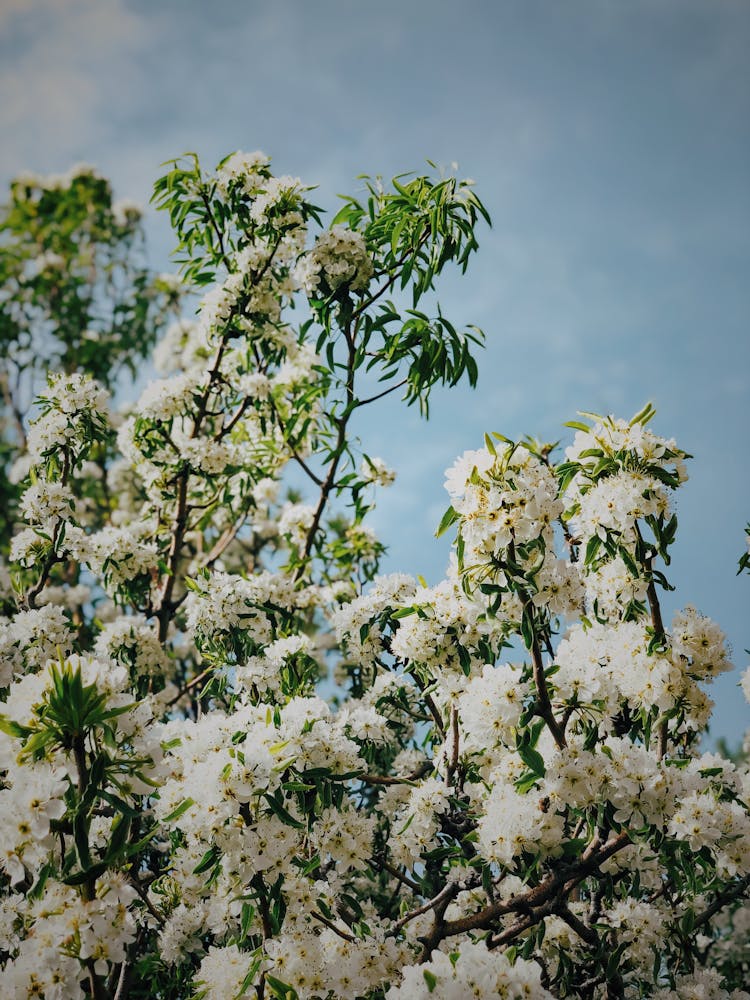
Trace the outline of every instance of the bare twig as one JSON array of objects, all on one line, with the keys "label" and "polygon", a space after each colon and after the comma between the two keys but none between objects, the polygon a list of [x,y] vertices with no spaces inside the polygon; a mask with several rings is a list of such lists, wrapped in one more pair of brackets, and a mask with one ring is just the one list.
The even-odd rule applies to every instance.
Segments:
[{"label": "bare twig", "polygon": [[185,684],[175,696],[166,703],[168,707],[174,704],[197,686],[207,677],[212,674],[215,668],[211,666],[202,671],[202,672]]},{"label": "bare twig", "polygon": [[750,875],[746,875],[738,882],[717,894],[716,899],[699,915],[695,919],[693,923],[693,931],[706,925],[721,909],[729,903],[741,898],[749,892],[750,888]]},{"label": "bare twig", "polygon": [[324,915],[317,911],[312,911],[311,916],[326,926],[344,940],[352,943],[356,943],[358,939],[353,935],[341,929],[332,921],[326,918]]},{"label": "bare twig", "polygon": [[430,911],[440,906],[444,901],[452,899],[459,892],[459,887],[454,883],[448,883],[435,897],[429,900],[422,905],[411,911],[398,920],[392,929],[391,933],[396,934],[413,919]]},{"label": "bare twig", "polygon": [[408,379],[404,378],[397,383],[379,393],[365,399],[357,401],[357,407],[361,407],[376,401],[397,390],[407,384]]},{"label": "bare twig", "polygon": [[417,894],[422,894],[422,887],[414,880],[391,864],[382,856],[378,855],[373,861],[374,866],[387,872],[393,877]]}]

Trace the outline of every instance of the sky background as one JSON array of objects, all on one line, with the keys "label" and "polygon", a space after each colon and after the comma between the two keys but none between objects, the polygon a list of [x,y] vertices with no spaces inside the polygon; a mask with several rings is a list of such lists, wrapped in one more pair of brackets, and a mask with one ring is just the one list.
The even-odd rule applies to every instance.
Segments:
[{"label": "sky background", "polygon": [[[750,661],[750,579],[734,576],[750,514],[748,461],[750,341],[750,4],[744,0],[408,0],[213,0],[0,0],[0,183],[22,170],[61,171],[82,159],[112,178],[116,194],[147,204],[161,162],[192,149],[209,167],[230,151],[261,149],[273,157],[274,169],[319,185],[316,202],[335,211],[337,192],[357,193],[357,175],[421,170],[427,158],[472,177],[493,218],[493,229],[480,231],[481,248],[466,277],[445,280],[440,298],[445,314],[459,324],[476,323],[488,334],[477,388],[435,393],[430,422],[388,400],[358,427],[368,453],[382,456],[400,474],[396,486],[384,496],[374,521],[391,552],[385,569],[421,573],[432,583],[443,576],[448,547],[431,537],[444,508],[443,472],[463,450],[480,446],[485,430],[555,440],[580,409],[629,417],[651,399],[659,411],[652,426],[694,455],[690,480],[676,501],[681,528],[671,573],[678,592],[665,598],[667,613],[690,602],[726,628],[738,669]],[[714,684],[717,712],[712,732],[736,744],[750,720],[735,672]],[[165,219],[150,212],[147,222],[151,262],[165,270],[172,245]]]}]

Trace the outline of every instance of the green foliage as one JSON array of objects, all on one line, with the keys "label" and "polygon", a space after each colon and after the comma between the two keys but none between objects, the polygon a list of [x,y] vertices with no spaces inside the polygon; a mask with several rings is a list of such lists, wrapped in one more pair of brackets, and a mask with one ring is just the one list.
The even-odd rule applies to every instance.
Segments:
[{"label": "green foliage", "polygon": [[[28,424],[21,396],[6,395],[5,418],[17,422],[8,461],[29,432],[22,510],[28,525],[13,536],[15,598],[5,602],[2,714],[8,780],[0,795],[12,814],[34,780],[35,852],[22,816],[0,861],[0,891],[13,900],[7,969],[42,939],[47,916],[66,927],[53,951],[92,998],[209,998],[220,980],[237,997],[354,996],[351,973],[362,976],[361,1000],[382,1000],[407,965],[419,990],[443,995],[473,954],[514,976],[528,960],[554,996],[656,996],[728,940],[750,884],[731,870],[745,820],[742,773],[695,750],[708,710],[698,683],[729,667],[720,631],[693,612],[669,635],[657,599],[678,525],[667,494],[682,484],[684,452],[644,429],[654,414],[650,403],[628,423],[585,413],[567,460],[555,462],[556,444],[492,434],[448,475],[452,501],[436,533],[457,527],[456,564],[435,588],[398,574],[376,579],[385,549],[366,524],[378,491],[394,474],[355,437],[355,416],[393,392],[427,416],[434,386],[476,382],[480,331],[456,326],[436,302],[439,276],[451,265],[465,271],[488,215],[469,183],[442,176],[400,175],[389,185],[366,176],[364,198],[347,197],[327,230],[301,181],[274,177],[263,154],[232,154],[211,173],[191,153],[168,164],[153,200],[171,218],[186,292],[203,293],[196,319],[173,326],[157,355],[164,379],[147,387],[112,432],[103,393],[86,375],[113,384],[118,366],[131,367],[160,327],[178,285],[128,270],[140,237],[137,213],[112,206],[108,184],[87,170],[51,183],[17,181],[5,222],[3,325],[7,355],[33,384],[47,352],[64,371],[40,393],[37,419]],[[719,818],[713,841],[677,814],[677,788]],[[728,985],[742,982],[744,958],[717,961]],[[631,913],[665,949],[628,939]],[[314,961],[342,983],[311,985],[306,964]],[[81,334],[93,322],[100,351],[90,353]],[[610,634],[624,637],[626,677]]]},{"label": "green foliage", "polygon": [[11,182],[7,202],[0,207],[0,433],[0,549],[8,545],[18,493],[17,485],[9,479],[9,470],[25,441],[24,415],[48,368],[66,373],[79,372],[91,375],[107,388],[114,387],[123,370],[135,375],[170,315],[177,316],[182,295],[181,286],[167,275],[154,275],[146,265],[141,210],[132,203],[114,201],[110,182],[85,165],[58,177],[20,176]]},{"label": "green foliage", "polygon": [[134,375],[138,362],[151,348],[169,308],[179,305],[180,287],[152,274],[144,263],[141,212],[135,205],[114,203],[110,183],[90,168],[79,168],[63,178],[20,177],[11,183],[9,200],[0,213],[0,356],[19,371],[38,370],[43,366],[89,373],[106,386],[112,386],[123,365]]},{"label": "green foliage", "polygon": [[750,523],[745,530],[746,539],[749,550],[743,553],[739,560],[738,576],[742,571],[750,571]]}]

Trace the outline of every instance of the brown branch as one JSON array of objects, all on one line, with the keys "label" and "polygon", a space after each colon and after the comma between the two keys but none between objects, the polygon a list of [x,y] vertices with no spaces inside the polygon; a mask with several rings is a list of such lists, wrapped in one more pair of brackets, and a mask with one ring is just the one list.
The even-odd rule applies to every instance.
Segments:
[{"label": "brown branch", "polygon": [[[62,517],[58,517],[54,527],[50,550],[45,559],[40,576],[36,583],[25,596],[26,606],[31,609],[36,608],[36,599],[43,589],[49,578],[49,574],[53,566],[62,561],[56,550],[65,522]],[[61,485],[66,485],[70,474],[71,459],[67,449],[65,449],[60,479]]]},{"label": "brown branch", "polygon": [[212,666],[205,669],[185,685],[167,704],[168,707],[174,704],[187,694],[203,680],[213,672],[215,668]]},{"label": "brown branch", "polygon": [[355,342],[348,327],[343,331],[348,346],[345,389],[347,404],[341,416],[336,420],[337,434],[335,446],[330,453],[331,461],[325,478],[321,484],[321,491],[319,500],[314,513],[312,522],[306,536],[301,563],[295,572],[295,581],[300,578],[311,555],[315,539],[329,495],[335,484],[336,475],[340,461],[344,453],[346,442],[346,428],[354,407],[354,377],[356,354]]},{"label": "brown branch", "polygon": [[423,892],[422,888],[419,884],[404,873],[400,872],[396,867],[392,865],[381,855],[373,859],[373,864],[377,867],[385,871],[393,877],[416,893],[421,895]]},{"label": "brown branch", "polygon": [[30,609],[36,608],[36,599],[47,584],[51,569],[58,563],[62,561],[62,557],[57,553],[56,549],[59,539],[63,519],[59,518],[56,522],[51,543],[51,547],[43,563],[40,575],[36,583],[27,593],[25,597],[25,604]]},{"label": "brown branch", "polygon": [[219,228],[212,210],[205,188],[201,185],[200,190],[200,195],[206,209],[208,219],[217,237],[219,245],[220,255],[223,263],[228,269],[229,263],[225,249],[222,231]]},{"label": "brown branch", "polygon": [[245,511],[230,527],[226,529],[215,543],[209,552],[204,562],[204,567],[208,567],[220,557],[229,545],[237,536],[239,532],[246,523],[249,511]]},{"label": "brown branch", "polygon": [[445,914],[452,900],[459,893],[459,886],[456,882],[445,887],[432,904],[430,908],[434,908],[434,918],[432,930],[426,937],[422,938],[423,948],[420,961],[424,962],[428,959],[434,949],[444,937],[445,919]]},{"label": "brown branch", "polygon": [[344,931],[333,922],[328,919],[322,914],[317,911],[312,911],[310,916],[322,923],[344,940],[354,944],[359,940],[353,935]]},{"label": "brown branch", "polygon": [[396,262],[394,272],[386,283],[380,287],[378,291],[368,298],[363,300],[352,315],[353,320],[357,318],[393,286],[400,276],[400,270],[411,255],[416,256],[427,241],[431,234],[431,228],[428,223],[415,248],[405,251],[401,258]]},{"label": "brown branch", "polygon": [[[660,606],[653,578],[650,578],[647,590],[647,597],[651,614],[653,627],[655,636],[663,642],[666,636],[662,618]],[[649,574],[651,571],[651,566],[649,561],[648,568]]]},{"label": "brown branch", "polygon": [[598,947],[600,942],[598,933],[591,927],[587,925],[570,911],[567,906],[563,905],[558,908],[556,912],[561,918],[566,923],[591,947]]},{"label": "brown branch", "polygon": [[[269,940],[273,935],[273,931],[271,925],[268,904],[264,892],[259,889],[257,897],[259,910],[261,915],[264,940]],[[260,879],[261,885],[264,886],[262,879]]]},{"label": "brown branch", "polygon": [[412,671],[409,672],[417,684],[424,698],[425,703],[428,707],[434,723],[441,737],[445,737],[445,726],[440,712],[431,694],[423,692],[425,687],[416,673]]},{"label": "brown branch", "polygon": [[114,1000],[124,1000],[128,993],[132,971],[132,961],[126,960],[121,964]]},{"label": "brown branch", "polygon": [[413,785],[426,772],[422,770],[411,775],[403,777],[395,777],[386,775],[370,774],[364,774],[356,775],[356,780],[359,780],[366,784],[390,786],[404,784]]},{"label": "brown branch", "polygon": [[[564,540],[570,554],[570,562],[574,563],[578,561],[578,551],[577,547],[581,542],[572,536],[567,522],[561,514],[557,519],[562,531]],[[553,474],[557,474],[555,468],[550,460],[550,454],[555,446],[550,446],[543,449],[538,455],[541,460]]]},{"label": "brown branch", "polygon": [[520,917],[515,923],[501,932],[491,937],[488,941],[488,948],[493,949],[511,941],[533,926],[546,915],[543,908],[531,914]]},{"label": "brown branch", "polygon": [[147,888],[140,883],[136,872],[131,872],[130,882],[140,898],[146,906],[150,914],[157,922],[160,926],[164,925],[165,919],[163,915],[157,911],[148,897]]},{"label": "brown branch", "polygon": [[[289,449],[292,456],[310,479],[319,487],[323,485],[323,480],[315,473],[312,470],[298,452],[294,445],[288,440],[284,434],[284,425],[282,419],[275,402],[272,397],[269,397],[271,412],[284,438],[284,442]],[[256,350],[256,360],[259,360]]]},{"label": "brown branch", "polygon": [[[159,608],[157,615],[159,623],[159,639],[162,643],[166,641],[169,624],[174,609],[172,597],[177,580],[177,571],[183,543],[187,527],[188,512],[187,497],[190,474],[189,467],[184,467],[177,475],[177,507],[167,561],[168,569],[162,589]],[[209,398],[218,375],[229,338],[229,333],[225,331],[220,342],[205,390],[199,401],[190,436],[191,441],[196,439],[207,412]]]},{"label": "brown branch", "polygon": [[[536,714],[540,716],[548,726],[559,749],[565,748],[567,744],[564,732],[553,713],[546,682],[543,659],[537,631],[534,625],[534,606],[530,596],[523,586],[517,586],[517,592],[522,604],[523,614],[527,616],[530,623],[531,635],[531,648],[533,675],[537,697]],[[508,546],[508,559],[513,566],[517,563],[514,538],[511,530],[511,539]]]},{"label": "brown branch", "polygon": [[361,407],[367,405],[380,399],[402,387],[409,381],[405,378],[397,383],[379,393],[365,399],[357,401],[356,406]]},{"label": "brown branch", "polygon": [[336,421],[337,431],[336,443],[331,453],[331,463],[324,479],[320,484],[321,495],[305,540],[302,560],[295,574],[295,579],[299,579],[311,554],[315,539],[329,495],[335,484],[337,470],[345,449],[347,424],[355,408],[373,400],[361,402],[356,401],[354,393],[354,378],[356,355],[355,337],[361,315],[397,280],[400,270],[410,255],[418,253],[430,235],[431,230],[428,224],[415,249],[407,251],[397,263],[393,274],[376,294],[361,302],[358,308],[352,312],[347,327],[342,331],[348,347],[345,384],[346,406],[340,418]]},{"label": "brown branch", "polygon": [[[159,608],[157,614],[159,625],[159,641],[163,643],[166,639],[170,620],[175,608],[172,597],[177,580],[177,571],[187,526],[188,513],[187,496],[190,473],[189,467],[185,467],[178,473],[177,510],[173,526],[167,564],[168,570],[162,589]],[[190,436],[191,441],[197,438],[204,420],[208,414],[208,404],[215,382],[219,379],[221,366],[230,337],[228,320],[221,338],[205,389],[199,401]],[[270,267],[283,237],[279,235],[264,265],[252,280],[255,285],[260,281]]]},{"label": "brown branch", "polygon": [[95,962],[91,959],[87,959],[83,963],[87,971],[90,989],[90,995],[93,1000],[109,1000],[110,994],[108,990],[95,970]]},{"label": "brown branch", "polygon": [[235,413],[227,424],[223,424],[214,436],[214,441],[219,441],[226,435],[231,432],[249,407],[253,400],[253,396],[246,396],[242,403],[238,407]]},{"label": "brown branch", "polygon": [[[563,750],[567,745],[564,730],[558,722],[553,712],[546,680],[543,660],[536,630],[532,627],[532,643],[531,650],[534,682],[537,696],[537,713],[544,721],[550,730],[558,748]],[[524,611],[533,607],[531,600],[524,591],[520,589],[519,594],[522,600]]]},{"label": "brown branch", "polygon": [[171,601],[177,579],[177,570],[187,525],[187,493],[190,474],[189,469],[185,468],[179,475],[176,516],[174,521],[167,562],[168,570],[162,589],[159,608],[157,616],[159,624],[158,637],[161,644],[166,641],[172,613]]},{"label": "brown branch", "polygon": [[447,922],[444,926],[443,938],[465,933],[469,931],[488,927],[497,918],[511,912],[526,912],[531,909],[535,909],[554,898],[563,897],[585,878],[594,873],[602,863],[630,843],[629,835],[625,832],[621,832],[598,849],[584,855],[578,863],[565,867],[562,871],[552,874],[544,881],[521,896],[515,896],[510,900],[491,903],[475,914]]},{"label": "brown branch", "polygon": [[[652,572],[652,558],[647,558],[646,563],[646,568],[649,578],[647,589],[647,597],[655,639],[664,644],[666,640],[666,633],[664,627],[660,605]],[[665,718],[659,725],[659,737],[658,757],[661,761],[666,755],[668,744],[668,722]],[[643,541],[640,531],[636,526],[639,542]]]},{"label": "brown branch", "polygon": [[435,897],[429,900],[422,905],[411,911],[397,921],[390,933],[395,935],[412,920],[438,907],[445,901],[449,901],[456,895],[459,890],[459,886],[455,883],[448,883]]},{"label": "brown branch", "polygon": [[458,711],[456,705],[452,703],[450,713],[450,725],[452,742],[450,759],[447,766],[447,774],[448,782],[450,782],[458,767],[459,757],[459,724]]},{"label": "brown branch", "polygon": [[[73,737],[72,746],[77,776],[77,790],[80,802],[86,793],[89,782],[89,772],[86,760],[85,740],[83,734],[79,733]],[[110,993],[95,970],[93,959],[88,959],[83,963],[87,971],[92,1000],[109,1000]],[[89,875],[81,885],[81,897],[85,903],[92,901],[96,895],[96,875]],[[86,834],[87,849],[88,851],[88,834]],[[84,862],[79,854],[79,858],[83,866]]]},{"label": "brown branch", "polygon": [[693,922],[693,930],[697,929],[706,925],[725,905],[738,899],[745,895],[750,888],[750,875],[746,875],[739,882],[719,893],[713,903],[704,910]]}]

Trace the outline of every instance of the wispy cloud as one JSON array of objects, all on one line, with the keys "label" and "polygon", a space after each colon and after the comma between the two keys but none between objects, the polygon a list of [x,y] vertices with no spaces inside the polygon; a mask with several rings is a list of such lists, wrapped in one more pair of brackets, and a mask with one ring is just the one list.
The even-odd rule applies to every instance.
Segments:
[{"label": "wispy cloud", "polygon": [[[398,566],[440,573],[444,557],[431,535],[444,503],[441,473],[457,453],[480,444],[483,430],[551,436],[580,407],[630,414],[652,397],[659,408],[658,428],[714,464],[697,467],[680,508],[692,549],[704,538],[705,554],[687,595],[726,623],[738,649],[747,645],[745,608],[739,609],[732,558],[746,520],[747,466],[738,459],[746,451],[748,345],[747,236],[750,93],[750,8],[745,0],[588,0],[464,1],[461,5],[417,0],[362,4],[342,0],[77,0],[0,0],[0,176],[23,169],[64,170],[76,159],[91,160],[112,178],[118,194],[145,200],[161,161],[194,148],[207,164],[235,148],[264,148],[278,169],[322,186],[315,199],[330,208],[336,191],[356,189],[355,174],[420,169],[426,156],[474,176],[495,221],[465,279],[441,281],[440,300],[450,319],[483,325],[488,335],[477,392],[437,393],[430,426],[387,404],[361,431],[366,446],[400,469],[399,485],[384,501],[377,519]],[[149,220],[150,254],[164,262],[171,242],[162,218]],[[702,588],[716,564],[719,542],[727,583]],[[707,510],[716,513],[711,532],[703,530]]]},{"label": "wispy cloud", "polygon": [[3,39],[0,69],[0,129],[5,138],[0,148],[0,172],[6,177],[24,166],[44,170],[66,167],[72,159],[81,158],[106,128],[108,113],[122,100],[123,86],[138,91],[139,85],[132,71],[132,50],[146,38],[145,23],[119,0],[35,0],[34,4],[20,0],[5,0],[0,10],[0,35]]}]

